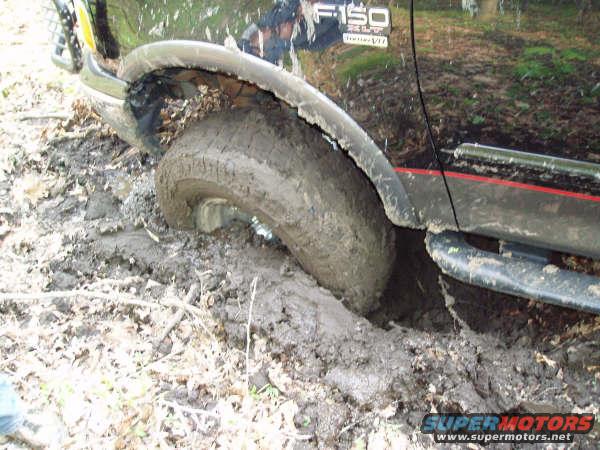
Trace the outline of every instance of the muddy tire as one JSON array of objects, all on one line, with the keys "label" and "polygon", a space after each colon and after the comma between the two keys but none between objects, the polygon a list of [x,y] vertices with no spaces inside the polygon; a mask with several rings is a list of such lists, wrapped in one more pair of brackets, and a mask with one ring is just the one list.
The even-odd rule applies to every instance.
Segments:
[{"label": "muddy tire", "polygon": [[192,209],[204,198],[223,198],[264,223],[281,239],[305,270],[313,275],[320,284],[346,299],[350,308],[363,314],[373,309],[388,280],[395,256],[394,231],[372,186],[350,159],[342,151],[334,151],[318,131],[276,107],[270,111],[249,110],[233,110],[213,115],[191,126],[172,146],[159,165],[155,177],[158,201],[169,225],[179,229],[193,228]]}]

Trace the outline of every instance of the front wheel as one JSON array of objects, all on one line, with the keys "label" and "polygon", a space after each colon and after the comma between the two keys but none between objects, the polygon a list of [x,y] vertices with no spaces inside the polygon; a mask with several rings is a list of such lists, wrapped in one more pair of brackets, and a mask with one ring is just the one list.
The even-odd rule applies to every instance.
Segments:
[{"label": "front wheel", "polygon": [[312,274],[320,284],[346,299],[350,308],[363,314],[372,310],[387,283],[395,257],[394,228],[387,218],[377,195],[367,179],[344,153],[331,147],[317,130],[275,106],[272,110],[233,110],[215,114],[191,126],[172,146],[160,163],[155,176],[158,200],[169,226],[180,228],[193,228],[199,205],[235,205],[234,211],[224,215],[235,218],[254,218],[263,223],[284,243],[306,271]]}]

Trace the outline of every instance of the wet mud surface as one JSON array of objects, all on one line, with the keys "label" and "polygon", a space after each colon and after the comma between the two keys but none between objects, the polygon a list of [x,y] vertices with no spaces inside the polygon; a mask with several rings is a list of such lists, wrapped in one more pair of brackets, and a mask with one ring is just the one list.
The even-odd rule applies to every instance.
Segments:
[{"label": "wet mud surface", "polygon": [[[210,309],[228,345],[244,349],[252,279],[259,277],[250,325],[253,333],[266,339],[266,350],[282,365],[286,381],[272,379],[259,367],[252,376],[258,389],[269,383],[299,405],[298,417],[309,417],[298,428],[314,437],[300,446],[313,447],[350,446],[356,438],[372,430],[375,416],[411,442],[431,443],[416,431],[425,412],[499,412],[596,411],[600,394],[597,382],[600,349],[597,344],[600,323],[594,316],[490,293],[444,278],[425,254],[421,232],[402,232],[396,273],[379,310],[366,319],[355,315],[304,272],[283,247],[265,241],[242,223],[209,235],[169,230],[156,206],[151,161],[141,164],[138,156],[111,170],[111,153],[120,143],[114,138],[93,138],[47,148],[44,169],[72,187],[79,183],[86,200],[68,194],[49,196],[30,212],[40,226],[34,247],[38,247],[49,234],[60,241],[61,250],[38,274],[49,281],[48,289],[74,289],[94,279],[137,277],[140,291],[151,280],[163,286],[174,284],[183,289],[199,278],[215,300]],[[2,216],[8,227],[15,227],[30,219],[16,211]],[[317,382],[325,387],[316,396],[304,387]],[[22,252],[23,259],[33,257],[39,250]],[[2,244],[11,245],[10,231]],[[382,420],[376,412],[383,410],[388,414]],[[148,297],[159,293],[146,291]]]}]

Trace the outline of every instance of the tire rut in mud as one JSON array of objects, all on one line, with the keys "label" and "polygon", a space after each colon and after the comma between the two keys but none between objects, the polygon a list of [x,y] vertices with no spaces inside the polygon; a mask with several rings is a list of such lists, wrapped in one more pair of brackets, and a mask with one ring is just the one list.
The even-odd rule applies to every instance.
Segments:
[{"label": "tire rut in mud", "polygon": [[[125,175],[131,185],[128,196],[100,202],[113,216],[87,220],[88,233],[73,236],[73,253],[52,263],[56,282],[66,289],[97,275],[114,277],[135,276],[169,285],[187,286],[200,273],[211,272],[202,282],[216,300],[209,310],[222,324],[221,332],[234,347],[244,347],[252,278],[259,278],[251,325],[253,334],[266,340],[266,350],[279,360],[292,383],[284,383],[259,370],[253,377],[273,385],[300,406],[299,416],[312,418],[302,431],[314,433],[316,446],[350,445],[355,438],[372,429],[374,413],[384,408],[392,409],[386,421],[426,444],[427,439],[415,432],[423,415],[433,409],[448,412],[565,411],[589,410],[599,403],[600,393],[592,367],[600,365],[598,346],[600,327],[594,316],[495,294],[444,278],[424,252],[422,232],[406,232],[398,240],[399,259],[394,280],[389,286],[382,308],[366,319],[349,312],[334,296],[303,271],[286,250],[255,235],[249,227],[239,224],[211,235],[169,231],[156,207],[152,177],[141,173],[147,168],[139,167]],[[312,382],[324,385],[328,395],[326,399],[307,388]],[[99,187],[123,174],[104,174],[95,181]],[[457,322],[447,306],[448,294],[455,299],[450,308],[463,320],[466,327]],[[53,220],[66,220],[79,211],[69,210]],[[445,299],[441,284],[447,284]]]}]

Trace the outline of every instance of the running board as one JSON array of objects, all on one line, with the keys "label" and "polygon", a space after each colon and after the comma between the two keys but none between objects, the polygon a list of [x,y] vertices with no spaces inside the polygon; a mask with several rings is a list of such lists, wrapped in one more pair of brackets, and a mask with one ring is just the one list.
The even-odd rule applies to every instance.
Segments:
[{"label": "running board", "polygon": [[486,288],[494,291],[594,313],[600,313],[600,278],[559,268],[552,265],[546,265],[530,260],[504,256],[476,248],[467,243],[460,233],[446,231],[439,234],[428,233],[425,240],[428,252],[444,273],[463,282]]}]

